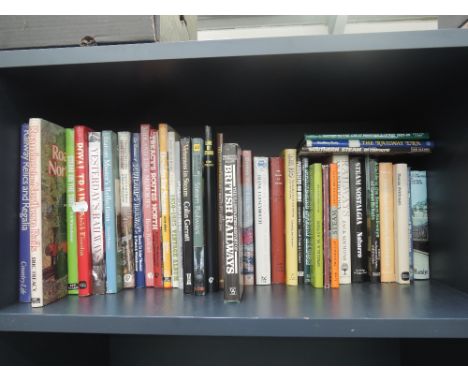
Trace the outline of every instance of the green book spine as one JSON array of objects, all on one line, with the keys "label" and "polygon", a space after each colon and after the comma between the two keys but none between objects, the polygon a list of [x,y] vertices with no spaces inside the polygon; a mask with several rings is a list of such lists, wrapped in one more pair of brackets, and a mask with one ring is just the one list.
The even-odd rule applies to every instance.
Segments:
[{"label": "green book spine", "polygon": [[322,183],[322,165],[319,163],[315,163],[309,166],[309,173],[310,189],[309,194],[310,200],[311,236],[312,276],[312,285],[317,288],[323,288],[324,281],[323,280],[323,216]]},{"label": "green book spine", "polygon": [[75,201],[75,155],[74,132],[74,128],[66,128],[66,175],[67,197],[66,220],[67,218],[67,252],[68,274],[68,285],[67,287],[69,295],[78,295],[78,267],[77,244],[77,239],[76,216],[73,210]]}]

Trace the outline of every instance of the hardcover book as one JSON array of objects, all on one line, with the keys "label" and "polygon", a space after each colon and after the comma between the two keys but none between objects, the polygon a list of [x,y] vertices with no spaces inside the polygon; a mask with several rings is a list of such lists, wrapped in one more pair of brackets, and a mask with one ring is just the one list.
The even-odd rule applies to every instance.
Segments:
[{"label": "hardcover book", "polygon": [[169,211],[170,233],[171,273],[171,283],[173,288],[179,288],[179,257],[178,248],[179,250],[177,229],[178,229],[176,198],[176,185],[175,162],[176,149],[175,148],[175,143],[179,138],[174,131],[168,131],[168,150],[167,148],[168,156],[169,198]]},{"label": "hardcover book", "polygon": [[202,138],[192,138],[192,192],[193,214],[193,255],[194,277],[194,295],[204,295],[206,292],[206,280],[205,257],[204,249],[205,245],[204,240],[204,222],[203,189],[203,161],[204,143]]},{"label": "hardcover book", "polygon": [[329,189],[330,193],[330,243],[331,279],[331,288],[339,288],[340,279],[339,258],[339,250],[338,227],[339,226],[338,219],[338,178],[338,165],[335,163],[329,163],[329,175],[330,185]]},{"label": "hardcover book", "polygon": [[429,140],[429,133],[380,133],[376,134],[372,133],[358,133],[356,134],[314,134],[306,134],[302,142],[307,144],[307,141],[320,140],[400,140],[398,141],[407,140],[413,141],[422,140]]},{"label": "hardcover book", "polygon": [[316,288],[323,288],[324,283],[323,280],[324,275],[323,274],[324,269],[323,264],[323,204],[322,195],[323,191],[322,180],[322,166],[319,162],[309,165],[310,191],[311,221],[312,253],[312,285]]},{"label": "hardcover book", "polygon": [[135,269],[135,288],[143,288],[145,284],[144,244],[143,220],[142,203],[141,174],[140,145],[140,133],[132,133],[131,159],[132,167],[132,204],[133,226],[134,257]]},{"label": "hardcover book", "polygon": [[297,161],[296,182],[297,180],[297,233],[298,237],[297,240],[297,244],[298,254],[297,252],[298,260],[298,285],[304,284],[304,260],[303,237],[303,208],[302,177],[302,164],[300,158]]},{"label": "hardcover book", "polygon": [[135,268],[133,242],[133,229],[132,200],[133,194],[132,190],[131,169],[131,132],[118,132],[118,144],[119,166],[120,190],[121,215],[120,219],[121,237],[123,275],[123,288],[135,288]]},{"label": "hardcover book", "polygon": [[119,223],[121,218],[120,187],[118,153],[118,143],[117,134],[112,131],[103,131],[101,135],[102,141],[103,173],[103,185],[104,191],[103,195],[105,240],[106,270],[106,293],[116,293],[122,289],[123,285],[123,254],[121,244],[121,228]]},{"label": "hardcover book", "polygon": [[218,256],[217,251],[218,247],[217,236],[217,198],[216,179],[217,175],[215,163],[215,151],[213,129],[209,126],[205,126],[204,172],[204,199],[205,216],[204,220],[205,226],[205,252],[206,256],[207,288],[208,292],[215,292],[219,290],[219,279]]},{"label": "hardcover book", "polygon": [[89,160],[88,155],[89,151],[88,142],[88,135],[91,129],[85,126],[79,125],[74,127],[75,139],[75,175],[76,197],[75,209],[77,224],[77,240],[78,262],[79,292],[79,296],[88,296],[92,294],[92,264],[91,241],[90,218],[89,172]]},{"label": "hardcover book", "polygon": [[351,244],[351,259],[352,283],[367,281],[368,277],[367,237],[367,225],[366,204],[365,191],[366,193],[365,174],[365,169],[363,157],[353,157],[349,159],[350,182],[350,200]]},{"label": "hardcover book", "polygon": [[413,257],[414,277],[415,280],[425,280],[430,278],[429,259],[429,249],[428,242],[429,238],[428,231],[428,218],[427,195],[427,176],[426,171],[413,171],[410,172],[411,182],[411,192],[412,232],[414,259]]},{"label": "hardcover book", "polygon": [[379,163],[374,159],[370,159],[369,163],[370,201],[369,206],[370,210],[370,237],[371,243],[370,247],[369,270],[370,281],[375,282],[380,282],[381,273],[380,268],[381,251],[380,248],[380,217],[379,194]]},{"label": "hardcover book", "polygon": [[106,294],[106,276],[105,253],[104,227],[103,216],[103,192],[102,171],[101,132],[91,132],[88,134],[89,144],[89,153],[90,215],[91,243],[92,259],[92,268],[93,290],[93,294]]},{"label": "hardcover book", "polygon": [[309,160],[306,156],[305,158],[301,158],[302,168],[301,167],[302,175],[302,185],[303,193],[302,197],[303,201],[302,223],[303,229],[303,242],[304,264],[304,284],[311,284],[311,232],[310,209],[310,190],[309,167]]},{"label": "hardcover book", "polygon": [[323,268],[324,288],[331,288],[331,268],[330,245],[330,201],[329,184],[330,186],[329,177],[329,165],[322,165],[322,176],[323,198],[322,196],[323,204]]},{"label": "hardcover book", "polygon": [[184,288],[183,280],[184,278],[183,261],[183,244],[182,211],[182,199],[181,190],[182,186],[181,181],[181,174],[180,141],[175,141],[175,167],[176,189],[176,206],[177,228],[177,244],[178,248],[177,252],[178,256],[178,270],[179,288],[182,289]]},{"label": "hardcover book", "polygon": [[285,266],[285,223],[284,219],[285,215],[284,180],[284,162],[282,157],[272,157],[270,160],[270,205],[271,239],[271,260],[272,284],[284,284],[286,279]]},{"label": "hardcover book", "polygon": [[66,215],[66,144],[65,129],[42,119],[32,118],[29,122],[29,150],[30,166],[29,170],[30,230],[31,282],[31,299],[32,307],[41,307],[57,300],[67,295],[67,238]]},{"label": "hardcover book", "polygon": [[271,285],[271,263],[270,240],[270,219],[269,196],[269,165],[267,157],[253,157],[254,190],[255,222],[255,276],[256,285]]},{"label": "hardcover book", "polygon": [[223,146],[223,161],[222,159],[223,170],[224,217],[225,215],[224,226],[225,268],[225,281],[224,300],[227,302],[240,302],[243,294],[242,257],[243,248],[242,237],[242,200],[241,177],[241,148],[236,144],[225,143]]},{"label": "hardcover book", "polygon": [[217,133],[216,136],[217,162],[217,196],[218,206],[217,204],[218,212],[218,258],[219,280],[219,285],[220,289],[224,289],[224,247],[223,243],[224,227],[223,200],[223,185],[222,162],[222,147],[224,142],[223,133]]},{"label": "hardcover book", "polygon": [[244,285],[255,285],[255,259],[254,230],[254,214],[253,191],[252,166],[252,152],[249,150],[242,150],[241,154],[242,166],[243,218],[242,224],[243,246],[243,269]]},{"label": "hardcover book", "polygon": [[[20,161],[20,193],[19,198],[20,202],[19,207],[19,302],[31,302],[31,287],[30,252],[30,242],[29,238],[30,234],[29,217],[29,156],[29,124],[25,123],[21,125],[20,146],[21,150]],[[67,201],[67,218],[68,216],[68,199]],[[68,176],[67,178],[67,188],[68,186]]]}]

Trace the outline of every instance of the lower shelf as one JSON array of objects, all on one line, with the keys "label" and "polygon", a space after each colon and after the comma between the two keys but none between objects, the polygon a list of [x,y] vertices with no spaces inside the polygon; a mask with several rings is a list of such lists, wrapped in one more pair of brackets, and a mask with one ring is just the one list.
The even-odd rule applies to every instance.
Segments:
[{"label": "lower shelf", "polygon": [[309,286],[293,287],[279,286],[251,287],[246,289],[243,301],[239,304],[224,304],[222,292],[200,297],[186,295],[180,290],[165,290],[151,289],[125,290],[116,295],[94,296],[86,298],[71,296],[43,308],[32,309],[28,304],[16,304],[0,309],[0,331],[82,333],[174,335],[293,337],[388,338],[468,338],[468,295],[435,281],[422,281],[410,286],[372,284],[368,283],[343,286],[338,290],[318,290]]}]

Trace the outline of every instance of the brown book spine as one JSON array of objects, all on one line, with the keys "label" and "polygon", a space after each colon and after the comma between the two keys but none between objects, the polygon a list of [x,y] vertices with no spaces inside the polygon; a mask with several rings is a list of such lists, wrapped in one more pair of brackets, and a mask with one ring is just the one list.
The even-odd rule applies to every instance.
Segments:
[{"label": "brown book spine", "polygon": [[284,162],[282,157],[272,157],[270,160],[270,201],[271,241],[271,256],[272,278],[272,284],[284,284],[286,276],[285,271],[285,219],[284,190]]}]

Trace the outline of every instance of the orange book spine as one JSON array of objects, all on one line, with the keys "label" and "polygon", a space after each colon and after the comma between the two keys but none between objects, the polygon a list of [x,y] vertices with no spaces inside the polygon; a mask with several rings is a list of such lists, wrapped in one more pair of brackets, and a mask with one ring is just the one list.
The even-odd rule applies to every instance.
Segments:
[{"label": "orange book spine", "polygon": [[338,229],[338,165],[332,162],[329,166],[330,197],[330,248],[331,270],[331,288],[339,288],[339,252]]}]

